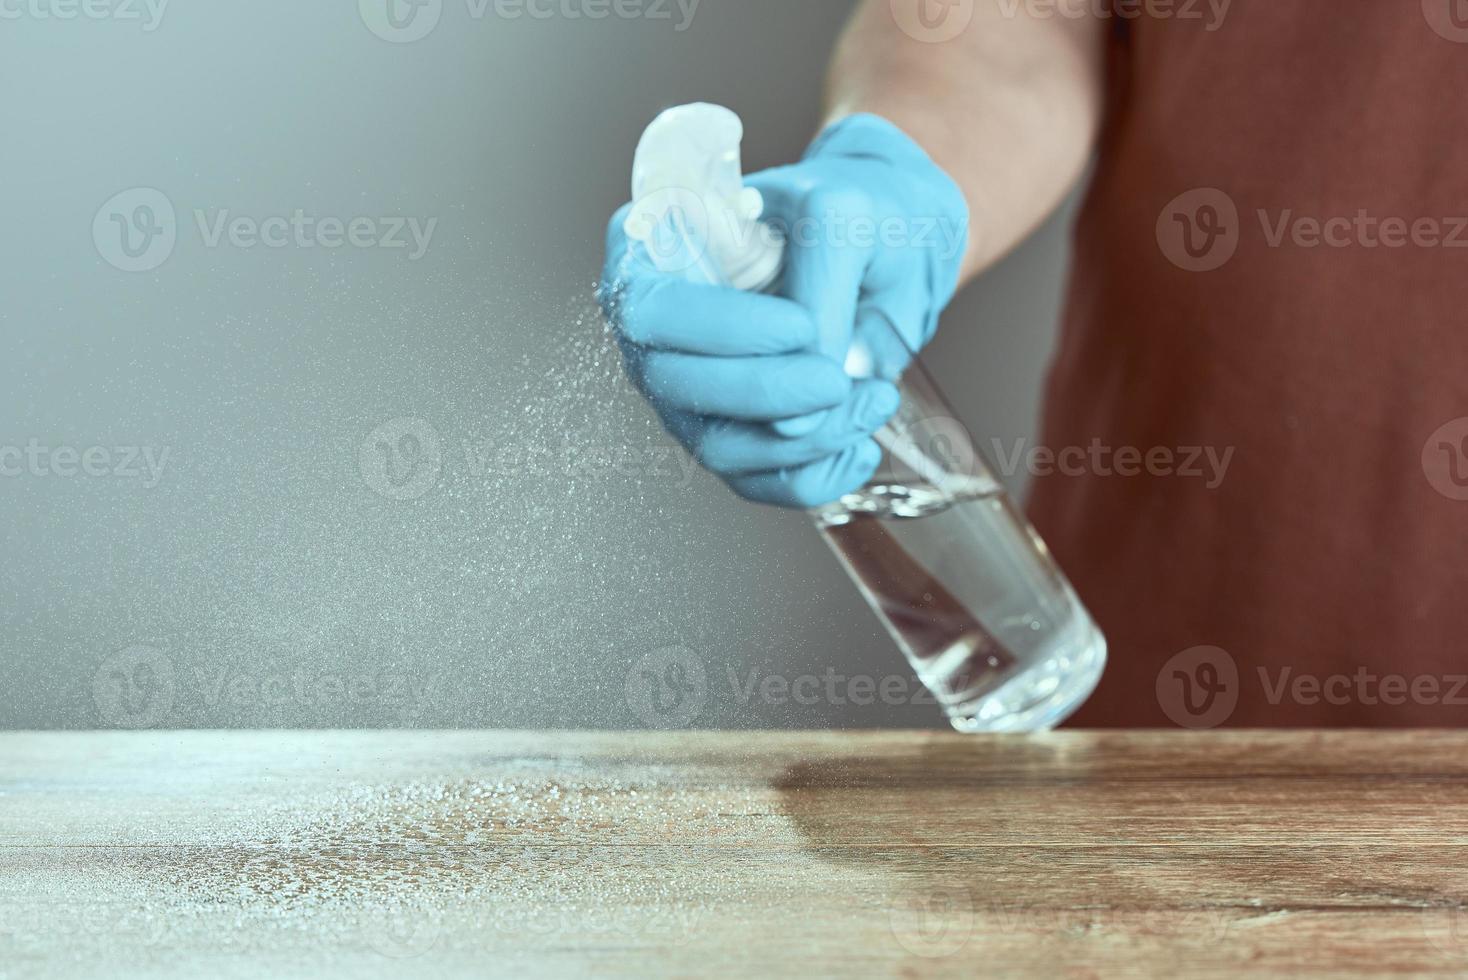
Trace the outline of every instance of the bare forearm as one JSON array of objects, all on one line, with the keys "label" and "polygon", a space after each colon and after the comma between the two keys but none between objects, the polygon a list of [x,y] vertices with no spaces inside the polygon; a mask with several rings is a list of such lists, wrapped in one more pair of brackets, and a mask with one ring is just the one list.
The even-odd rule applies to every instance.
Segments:
[{"label": "bare forearm", "polygon": [[1030,16],[1021,0],[975,0],[972,21],[954,38],[937,42],[915,39],[897,25],[889,0],[864,0],[842,38],[830,71],[828,101],[831,120],[857,112],[871,112],[889,119],[918,141],[961,187],[971,210],[970,236],[962,276],[966,280],[992,265],[1043,221],[1086,168],[1101,113],[1103,85],[1103,22],[1091,16]]}]

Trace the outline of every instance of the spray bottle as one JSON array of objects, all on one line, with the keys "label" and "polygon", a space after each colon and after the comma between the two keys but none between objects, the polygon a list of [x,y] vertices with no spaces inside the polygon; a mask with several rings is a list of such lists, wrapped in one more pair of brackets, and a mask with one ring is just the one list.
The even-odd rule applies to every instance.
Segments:
[{"label": "spray bottle", "polygon": [[[895,417],[875,435],[885,454],[868,485],[810,512],[818,530],[955,727],[963,732],[1044,730],[1060,723],[1090,695],[1105,665],[1105,641],[1037,535],[1015,508],[920,359],[893,330],[888,337],[855,341],[844,362],[852,378],[883,378],[897,384],[902,402]],[[743,182],[739,152],[744,130],[738,115],[720,106],[698,103],[665,110],[647,127],[637,148],[632,177],[633,206],[625,223],[628,236],[641,242],[659,269],[691,280],[756,291],[777,289],[786,245],[775,230],[761,223],[762,196]]]}]

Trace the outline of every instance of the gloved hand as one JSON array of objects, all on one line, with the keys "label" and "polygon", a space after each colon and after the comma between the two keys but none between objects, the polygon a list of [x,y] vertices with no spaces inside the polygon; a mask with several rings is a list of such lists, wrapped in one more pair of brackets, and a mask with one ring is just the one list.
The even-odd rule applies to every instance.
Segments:
[{"label": "gloved hand", "polygon": [[[764,220],[784,232],[787,244],[784,273],[776,295],[754,294],[683,279],[657,270],[640,243],[629,240],[623,228],[627,206],[613,216],[608,233],[606,264],[598,295],[623,349],[626,370],[676,439],[743,498],[800,509],[818,506],[859,488],[871,478],[883,456],[872,435],[896,412],[899,400],[894,381],[911,354],[929,340],[955,287],[967,237],[968,210],[960,189],[918,146],[892,123],[868,114],[837,121],[817,138],[800,163],[755,174],[747,181],[765,196]],[[845,368],[854,342],[867,356],[853,359],[854,379]]]}]

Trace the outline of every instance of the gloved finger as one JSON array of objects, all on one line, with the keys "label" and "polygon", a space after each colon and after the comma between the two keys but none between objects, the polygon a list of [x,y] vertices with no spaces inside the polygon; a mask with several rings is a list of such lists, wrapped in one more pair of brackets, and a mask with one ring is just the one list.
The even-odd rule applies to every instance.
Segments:
[{"label": "gloved finger", "polygon": [[778,170],[750,177],[749,183],[760,190],[765,202],[764,218],[779,227],[786,237],[786,255],[782,291],[788,298],[807,309],[817,322],[817,350],[838,362],[843,357],[851,337],[858,300],[875,245],[871,237],[850,234],[854,222],[870,220],[873,205],[865,192],[841,184],[795,181]]},{"label": "gloved finger", "polygon": [[896,384],[915,356],[906,340],[907,332],[885,309],[863,303],[858,310],[853,341],[844,366],[848,374],[854,378],[881,378]]},{"label": "gloved finger", "polygon": [[[872,256],[871,241],[855,241],[841,230],[850,227],[852,220],[868,217],[872,206],[865,193],[848,187],[791,180],[789,174],[776,171],[751,178],[749,183],[759,189],[765,200],[764,218],[782,229],[787,239],[782,293],[811,313],[817,328],[816,350],[839,363],[843,361],[852,336],[855,314],[863,279]],[[799,437],[815,431],[823,421],[818,417],[787,420],[776,424],[776,431],[788,437]]]},{"label": "gloved finger", "polygon": [[816,340],[815,321],[805,309],[787,299],[720,286],[690,282],[652,271],[623,281],[609,302],[611,323],[625,338],[641,346],[720,356],[747,356],[790,353],[813,348]]},{"label": "gloved finger", "polygon": [[[597,287],[597,298],[604,308],[608,308],[614,297],[624,283],[643,270],[638,268],[638,263],[630,251],[631,240],[624,228],[626,218],[632,207],[630,201],[618,209],[609,220],[605,235],[605,254],[602,274]],[[641,260],[646,271],[654,271],[644,255]]]},{"label": "gloved finger", "polygon": [[770,425],[773,432],[785,438],[797,438],[811,433],[819,429],[825,419],[825,412],[818,412],[805,415],[773,421]]},{"label": "gloved finger", "polygon": [[875,440],[867,439],[836,454],[803,466],[764,473],[728,478],[728,485],[740,496],[755,502],[795,508],[809,509],[835,500],[860,488],[872,478],[881,462],[882,450]]},{"label": "gloved finger", "polygon": [[770,426],[717,419],[697,433],[694,453],[708,469],[725,476],[757,473],[805,465],[842,451],[868,438],[896,413],[900,399],[896,387],[884,381],[860,382],[843,404],[824,413],[824,421],[815,432],[796,439],[784,438],[771,433]]},{"label": "gloved finger", "polygon": [[718,357],[646,349],[640,353],[636,367],[644,393],[661,408],[732,419],[763,422],[805,414],[840,405],[850,395],[851,381],[838,364],[816,354],[793,354],[758,357]]}]

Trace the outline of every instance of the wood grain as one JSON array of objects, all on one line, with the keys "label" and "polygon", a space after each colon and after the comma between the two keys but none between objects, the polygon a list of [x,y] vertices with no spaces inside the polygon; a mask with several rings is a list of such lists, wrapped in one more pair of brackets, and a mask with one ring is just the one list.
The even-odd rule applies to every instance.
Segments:
[{"label": "wood grain", "polygon": [[290,976],[820,975],[1114,977],[1135,976],[1468,975],[1468,735],[1431,732],[1063,733],[985,738],[923,733],[188,732],[0,734],[0,977],[129,975]]}]

